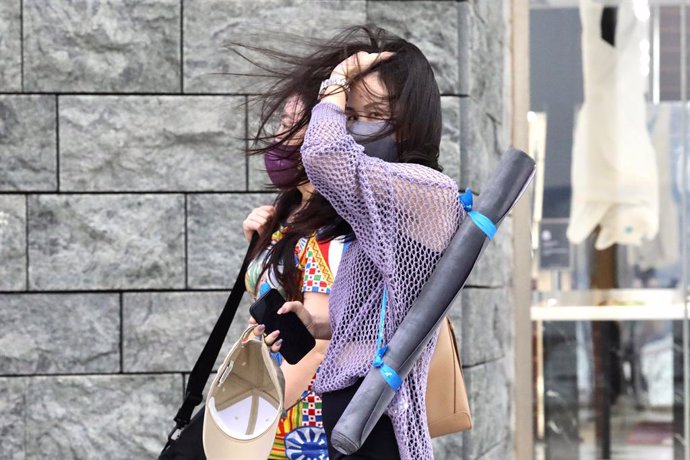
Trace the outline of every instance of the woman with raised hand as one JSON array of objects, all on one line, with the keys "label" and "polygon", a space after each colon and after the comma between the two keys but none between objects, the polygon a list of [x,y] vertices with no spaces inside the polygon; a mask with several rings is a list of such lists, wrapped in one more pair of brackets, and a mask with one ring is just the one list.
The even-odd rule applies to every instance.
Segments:
[{"label": "woman with raised hand", "polygon": [[[329,303],[328,315],[315,315],[299,301],[287,302],[278,313],[295,312],[317,339],[331,339],[314,386],[322,398],[324,425],[328,437],[373,362],[380,367],[385,361],[385,347],[432,272],[465,214],[458,201],[458,187],[452,179],[442,174],[438,162],[441,133],[441,110],[440,95],[431,66],[420,50],[408,41],[377,28],[355,27],[322,44],[307,57],[293,57],[294,66],[282,87],[300,89],[303,82],[323,79],[318,95],[320,102],[297,123],[309,122],[301,152],[301,160],[310,181],[352,228],[355,238],[343,256]],[[434,458],[427,424],[425,398],[428,368],[436,340],[434,336],[408,377],[402,382],[390,406],[359,451],[351,455],[344,455],[329,446],[330,459],[395,459],[414,460]],[[275,352],[280,349],[279,335],[273,334],[265,338]]]}]

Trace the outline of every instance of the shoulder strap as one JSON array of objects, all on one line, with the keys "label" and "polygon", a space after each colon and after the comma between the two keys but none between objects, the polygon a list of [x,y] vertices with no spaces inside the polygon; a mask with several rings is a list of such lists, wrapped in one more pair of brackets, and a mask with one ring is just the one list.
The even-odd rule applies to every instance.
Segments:
[{"label": "shoulder strap", "polygon": [[250,255],[258,240],[258,233],[254,234],[233,287],[224,307],[211,333],[188,378],[184,400],[174,419],[176,426],[169,435],[169,443],[176,432],[189,424],[192,413],[195,407],[202,402],[202,393],[210,375],[242,298],[245,290],[244,281]]}]

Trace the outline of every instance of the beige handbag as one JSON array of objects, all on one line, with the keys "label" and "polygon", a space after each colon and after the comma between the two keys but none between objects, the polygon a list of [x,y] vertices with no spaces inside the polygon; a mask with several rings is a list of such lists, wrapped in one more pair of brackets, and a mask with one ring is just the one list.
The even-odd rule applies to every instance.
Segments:
[{"label": "beige handbag", "polygon": [[430,364],[426,395],[426,407],[429,430],[432,438],[467,430],[472,428],[472,420],[463,376],[462,367],[453,327],[449,319],[445,317],[441,325],[437,344]]},{"label": "beige handbag", "polygon": [[249,327],[245,331],[239,341],[235,343],[226,357],[211,385],[206,402],[203,427],[203,444],[206,457],[210,460],[232,459],[253,460],[265,460],[269,455],[274,441],[276,429],[284,408],[284,381],[282,372],[270,355],[270,350],[263,340],[255,340],[252,331],[253,327]]}]

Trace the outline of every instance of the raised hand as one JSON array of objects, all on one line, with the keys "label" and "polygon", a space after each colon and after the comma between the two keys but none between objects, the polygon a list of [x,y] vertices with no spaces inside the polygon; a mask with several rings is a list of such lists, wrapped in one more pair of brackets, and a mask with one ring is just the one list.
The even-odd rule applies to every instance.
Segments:
[{"label": "raised hand", "polygon": [[269,205],[265,205],[252,210],[245,220],[243,221],[242,226],[244,235],[247,241],[251,241],[252,235],[255,231],[260,234],[264,231],[264,227],[273,216],[275,212],[275,208]]},{"label": "raised hand", "polygon": [[368,53],[364,51],[361,51],[353,54],[336,66],[332,72],[331,77],[342,77],[349,81],[371,68],[374,64],[392,57],[395,53],[391,52],[373,53]]}]

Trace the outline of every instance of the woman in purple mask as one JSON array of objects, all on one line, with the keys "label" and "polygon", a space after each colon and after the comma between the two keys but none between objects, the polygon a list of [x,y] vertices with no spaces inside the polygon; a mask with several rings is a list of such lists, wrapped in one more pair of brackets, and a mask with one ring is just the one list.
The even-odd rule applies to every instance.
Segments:
[{"label": "woman in purple mask", "polygon": [[[254,299],[272,288],[278,289],[286,299],[300,301],[313,316],[328,315],[328,298],[342,255],[348,244],[347,235],[351,234],[351,229],[335,212],[328,202],[319,195],[308,181],[301,162],[299,149],[303,140],[305,126],[295,131],[291,129],[304,113],[304,103],[297,97],[291,97],[285,103],[277,135],[268,145],[253,152],[263,154],[267,173],[273,185],[279,192],[274,204],[255,208],[243,222],[243,230],[248,242],[256,231],[260,236],[245,279],[246,289]],[[293,366],[278,357],[285,380],[286,415],[280,420],[270,459],[327,459],[326,441],[321,412],[321,399],[313,393],[312,385],[328,345],[328,340],[317,340],[315,348],[298,363]]]},{"label": "woman in purple mask", "polygon": [[[319,99],[318,103],[305,104],[306,111],[294,126],[308,126],[301,150],[301,159],[309,180],[353,229],[354,239],[343,256],[329,301],[328,313],[315,314],[300,301],[288,301],[278,312],[295,311],[316,339],[331,340],[313,388],[322,396],[324,425],[328,437],[365,376],[374,366],[385,371],[386,379],[392,375],[385,366],[385,345],[390,340],[437,264],[464,215],[458,200],[458,185],[450,178],[440,173],[438,161],[441,135],[441,100],[431,65],[419,49],[407,41],[378,28],[356,27],[345,31],[331,40],[317,45],[311,54],[302,57],[269,53],[282,67],[285,80],[268,92],[273,103],[286,100],[288,94],[299,94],[306,100]],[[329,446],[329,460],[352,459],[418,460],[434,458],[426,417],[425,398],[428,369],[436,341],[434,336],[405,381],[387,380],[396,391],[395,397],[359,451],[346,456]],[[264,338],[274,351],[280,350],[279,333]]]}]

